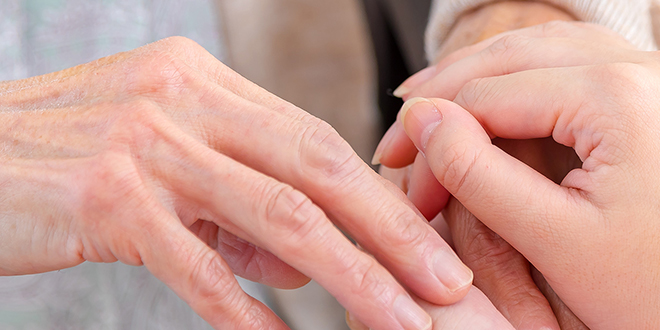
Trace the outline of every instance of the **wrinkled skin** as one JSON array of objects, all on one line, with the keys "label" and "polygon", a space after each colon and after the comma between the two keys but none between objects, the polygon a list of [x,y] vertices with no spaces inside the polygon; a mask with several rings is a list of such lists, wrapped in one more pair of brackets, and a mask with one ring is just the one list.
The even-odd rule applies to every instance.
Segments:
[{"label": "wrinkled skin", "polygon": [[[269,93],[234,73],[189,39],[173,38],[50,75],[0,83],[0,187],[2,198],[0,205],[0,275],[13,275],[37,273],[71,267],[86,261],[144,265],[217,329],[287,329],[283,322],[263,305],[245,294],[235,281],[234,274],[269,285],[284,288],[300,287],[312,277],[331,292],[341,303],[375,329],[418,329],[430,322],[429,316],[415,304],[401,283],[424,299],[440,304],[454,303],[468,293],[473,275],[395,187],[373,172],[329,125]],[[375,259],[360,251],[343,236],[335,224],[354,237]]]}]

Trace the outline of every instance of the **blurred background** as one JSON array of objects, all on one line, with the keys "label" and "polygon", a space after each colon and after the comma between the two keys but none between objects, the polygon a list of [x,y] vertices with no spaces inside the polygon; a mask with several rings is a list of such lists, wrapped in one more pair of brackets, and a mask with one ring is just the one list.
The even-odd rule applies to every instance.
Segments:
[{"label": "blurred background", "polygon": [[[185,36],[199,43],[216,57],[259,85],[330,123],[354,148],[365,161],[370,161],[378,139],[400,106],[400,101],[387,94],[409,75],[425,66],[422,41],[430,0],[80,0],[1,0],[0,5],[0,80],[20,79],[60,70],[122,51],[126,51],[169,36]],[[198,317],[172,292],[142,268],[118,264],[86,264],[53,273],[16,277],[0,277],[0,329],[211,329]],[[345,330],[344,309],[314,282],[299,290],[276,290],[240,280],[247,292],[268,304],[294,329]]]}]

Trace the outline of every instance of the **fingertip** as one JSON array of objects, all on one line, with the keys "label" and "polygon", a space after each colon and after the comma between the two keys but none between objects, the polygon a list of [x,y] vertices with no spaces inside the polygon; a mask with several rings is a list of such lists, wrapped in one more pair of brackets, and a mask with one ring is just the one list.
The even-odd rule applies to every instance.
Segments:
[{"label": "fingertip", "polygon": [[446,296],[441,303],[446,304],[454,303],[462,299],[468,293],[474,279],[474,275],[471,269],[463,263],[451,248],[448,247],[437,250],[434,254],[432,267],[437,277],[447,290]]},{"label": "fingertip", "polygon": [[373,161],[371,162],[375,165],[379,165],[381,164],[391,168],[401,168],[412,164],[417,153],[417,149],[406,133],[402,125],[400,120],[397,120],[390,128],[383,138],[375,152]]},{"label": "fingertip", "polygon": [[417,87],[422,84],[431,79],[435,76],[438,68],[434,65],[421,70],[416,73],[403,82],[398,88],[394,90],[393,95],[399,98],[404,98]]},{"label": "fingertip", "polygon": [[384,153],[389,151],[390,145],[397,134],[398,125],[396,121],[387,131],[381,139],[377,147],[371,162],[372,165],[376,166],[381,164],[381,159]]},{"label": "fingertip", "polygon": [[426,147],[430,138],[431,134],[443,119],[443,115],[435,104],[426,98],[417,97],[409,100],[404,104],[400,114],[403,127],[408,136],[417,148],[423,155],[426,151]]},{"label": "fingertip", "polygon": [[405,81],[404,83],[395,89],[392,93],[392,95],[398,98],[404,98],[404,96],[410,93],[411,89],[405,85]]},{"label": "fingertip", "polygon": [[[407,251],[413,251],[413,255],[402,256],[405,266],[384,262],[388,268],[398,273],[403,284],[422,299],[438,305],[449,305],[460,301],[468,292],[473,280],[472,272],[456,255],[450,246],[440,238],[430,227],[434,235],[423,242],[417,247],[409,247]],[[416,270],[415,276],[403,275],[410,274],[410,270]],[[416,252],[421,250],[424,252]]]}]

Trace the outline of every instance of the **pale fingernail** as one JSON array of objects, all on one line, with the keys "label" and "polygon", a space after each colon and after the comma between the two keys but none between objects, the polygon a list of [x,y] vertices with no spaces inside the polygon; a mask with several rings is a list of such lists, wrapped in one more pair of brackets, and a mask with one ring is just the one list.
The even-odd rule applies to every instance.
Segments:
[{"label": "pale fingernail", "polygon": [[433,260],[433,270],[438,278],[451,293],[456,292],[471,285],[473,280],[473,273],[452,251],[447,248],[440,248],[435,253]]},{"label": "pale fingernail", "polygon": [[393,95],[398,98],[402,98],[406,95],[412,91],[408,87],[404,85],[406,83],[404,82],[405,83],[401,85],[393,91],[392,94]]},{"label": "pale fingernail", "polygon": [[413,98],[406,102],[402,108],[400,115],[403,127],[410,138],[417,148],[424,154],[431,135],[435,129],[441,122],[443,117],[438,108],[430,100],[423,98]]},{"label": "pale fingernail", "polygon": [[401,295],[394,301],[394,313],[401,326],[406,330],[429,330],[432,326],[432,318],[414,302],[411,298],[406,295]]},{"label": "pale fingernail", "polygon": [[388,130],[383,137],[379,143],[372,159],[372,165],[377,166],[375,165],[380,165],[381,158],[383,154],[388,148],[396,134],[396,130],[398,130],[398,122],[395,122]]},{"label": "pale fingernail", "polygon": [[432,66],[424,69],[418,72],[409,78],[396,89],[394,90],[393,95],[399,98],[403,98],[419,85],[435,76],[437,70],[436,66]]}]

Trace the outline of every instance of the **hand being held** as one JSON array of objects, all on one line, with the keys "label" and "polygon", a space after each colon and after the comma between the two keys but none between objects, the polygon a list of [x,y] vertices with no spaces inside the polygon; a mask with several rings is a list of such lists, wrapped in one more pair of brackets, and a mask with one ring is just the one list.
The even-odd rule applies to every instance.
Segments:
[{"label": "hand being held", "polygon": [[[451,102],[441,99],[410,99],[400,115],[401,126],[422,153],[438,181],[474,215],[515,247],[543,274],[554,291],[590,329],[651,329],[659,323],[657,311],[660,307],[660,250],[657,200],[660,195],[660,176],[657,170],[660,152],[660,61],[655,53],[636,50],[619,37],[599,27],[580,23],[553,23],[523,30],[460,51],[438,66],[438,75],[412,93],[425,89],[439,90]],[[583,164],[566,175],[558,184],[492,144],[493,137],[512,139],[552,138],[557,142],[573,149]]]},{"label": "hand being held", "polygon": [[[280,288],[299,287],[313,277],[359,318],[372,327],[382,329],[428,329],[431,318],[414,302],[401,283],[419,296],[439,304],[453,303],[467,294],[473,275],[405,200],[402,195],[364,164],[343,139],[327,124],[247,81],[188,39],[172,38],[75,68],[39,77],[0,84],[0,191],[2,198],[0,205],[0,275],[28,274],[71,267],[85,261],[144,265],[192,306],[201,316],[217,329],[283,329],[287,327],[267,308],[241,291],[233,274]],[[334,225],[352,235],[375,259],[355,248]]]}]

